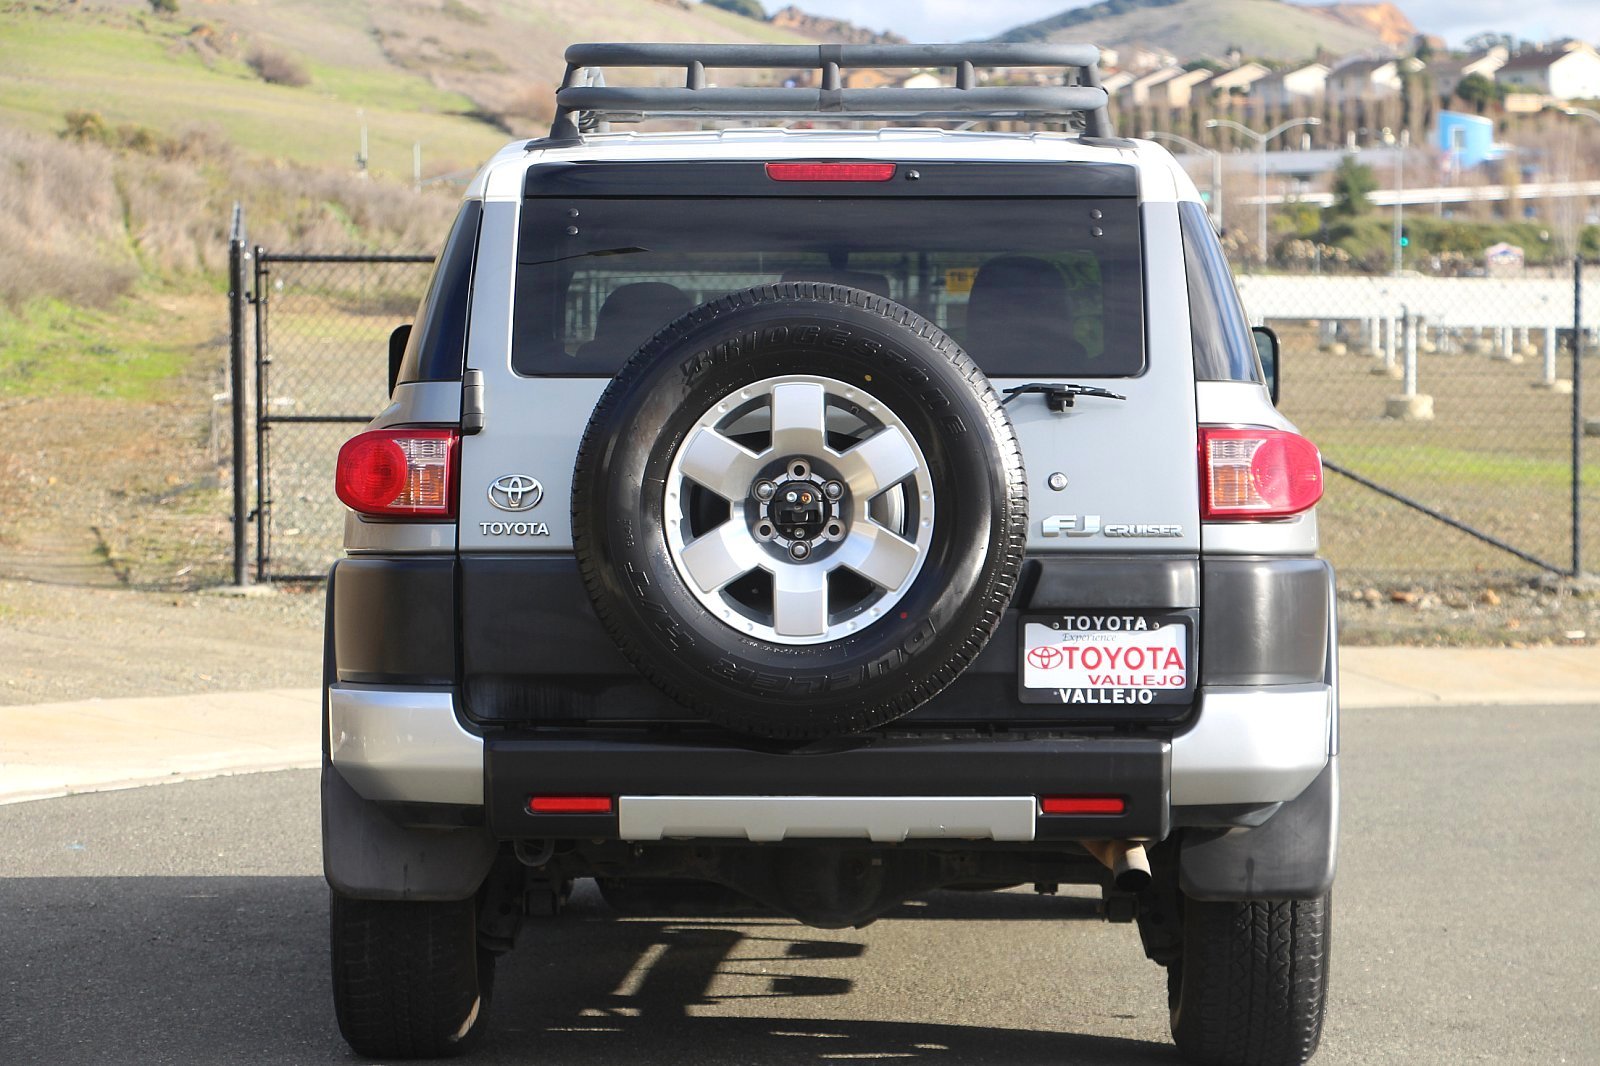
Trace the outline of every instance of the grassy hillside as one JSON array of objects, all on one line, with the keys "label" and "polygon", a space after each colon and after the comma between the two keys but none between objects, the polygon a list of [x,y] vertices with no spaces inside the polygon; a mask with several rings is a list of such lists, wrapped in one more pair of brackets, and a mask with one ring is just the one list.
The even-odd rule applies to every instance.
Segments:
[{"label": "grassy hillside", "polygon": [[[566,44],[584,39],[796,42],[791,33],[709,7],[651,0],[181,0],[178,15],[155,16],[145,0],[8,4],[0,25],[0,248],[0,396],[61,391],[148,398],[196,358],[195,338],[216,336],[230,204],[244,202],[253,241],[281,249],[427,251],[442,238],[460,188],[446,184],[412,192],[412,145],[421,142],[425,176],[471,171],[515,133],[543,133]],[[363,120],[368,132],[368,174],[363,179],[354,165]],[[292,77],[263,78],[263,55]],[[214,313],[190,295],[216,294]],[[195,319],[176,324],[174,307]]]},{"label": "grassy hillside", "polygon": [[995,39],[1005,41],[1086,41],[1109,47],[1140,41],[1164,47],[1182,58],[1225,54],[1230,47],[1237,47],[1247,55],[1288,60],[1310,56],[1320,47],[1340,54],[1380,47],[1383,41],[1376,33],[1341,21],[1312,8],[1301,7],[1278,0],[1106,0],[1011,29]]}]

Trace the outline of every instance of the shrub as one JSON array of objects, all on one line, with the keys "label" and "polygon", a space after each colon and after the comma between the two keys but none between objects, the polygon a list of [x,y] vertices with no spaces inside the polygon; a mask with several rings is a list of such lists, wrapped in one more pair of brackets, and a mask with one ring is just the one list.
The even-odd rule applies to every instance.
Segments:
[{"label": "shrub", "polygon": [[178,0],[147,0],[152,12],[158,15],[176,15],[180,12]]},{"label": "shrub", "polygon": [[258,45],[252,49],[246,58],[246,63],[262,80],[271,84],[299,87],[309,84],[310,78],[303,66],[294,58]]},{"label": "shrub", "polygon": [[760,21],[766,21],[767,16],[763,6],[759,0],[703,0],[703,2],[717,8]]},{"label": "shrub", "polygon": [[74,109],[64,113],[65,128],[62,132],[62,138],[79,142],[106,143],[110,137],[110,132],[103,117],[97,111]]}]

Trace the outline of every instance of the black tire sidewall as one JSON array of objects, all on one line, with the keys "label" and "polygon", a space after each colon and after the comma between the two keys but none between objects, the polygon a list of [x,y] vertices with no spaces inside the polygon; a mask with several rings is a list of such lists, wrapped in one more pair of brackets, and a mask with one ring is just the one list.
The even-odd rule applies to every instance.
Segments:
[{"label": "black tire sidewall", "polygon": [[[575,475],[574,526],[581,564],[607,627],[645,672],[681,701],[730,726],[769,735],[807,736],[867,727],[903,714],[949,683],[986,642],[1012,589],[1021,533],[1016,503],[1021,463],[1002,414],[1005,441],[995,431],[998,404],[987,382],[950,339],[900,306],[862,292],[825,286],[776,286],[741,294],[690,314],[656,336],[613,381],[590,424]],[[680,579],[666,543],[664,490],[671,462],[702,415],[739,388],[770,377],[810,374],[842,382],[881,401],[904,423],[924,455],[934,487],[934,522],[926,557],[911,586],[884,618],[834,642],[805,645],[779,645],[741,633],[710,613]]]}]

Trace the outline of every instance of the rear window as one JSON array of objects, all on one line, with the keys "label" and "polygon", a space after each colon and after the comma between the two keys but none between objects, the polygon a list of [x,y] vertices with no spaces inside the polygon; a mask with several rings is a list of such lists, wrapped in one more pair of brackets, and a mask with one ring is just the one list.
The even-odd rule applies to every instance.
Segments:
[{"label": "rear window", "polygon": [[767,283],[814,281],[851,285],[901,302],[950,333],[990,376],[1131,377],[1144,369],[1139,215],[1133,198],[899,198],[879,196],[852,198],[538,198],[525,201],[516,289],[513,368],[527,375],[610,376],[649,337],[680,314],[727,293]]},{"label": "rear window", "polygon": [[1197,203],[1185,202],[1178,204],[1183,237],[1195,369],[1197,380],[1265,382],[1251,332],[1224,252],[1204,208]]}]

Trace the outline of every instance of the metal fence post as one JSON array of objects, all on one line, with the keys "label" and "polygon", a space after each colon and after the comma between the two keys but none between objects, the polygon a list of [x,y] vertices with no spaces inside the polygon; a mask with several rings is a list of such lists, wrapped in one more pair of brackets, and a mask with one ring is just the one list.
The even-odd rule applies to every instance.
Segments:
[{"label": "metal fence post", "polygon": [[242,206],[237,201],[233,206],[229,248],[230,389],[231,393],[233,524],[233,584],[242,587],[249,583],[246,563],[248,510],[247,486],[246,413],[247,394],[245,360],[245,305],[247,288],[244,271],[246,237]]},{"label": "metal fence post", "polygon": [[1571,453],[1572,577],[1578,577],[1582,572],[1582,534],[1581,511],[1582,445],[1583,430],[1582,401],[1583,319],[1582,314],[1582,275],[1583,261],[1581,255],[1575,255],[1573,262],[1573,312],[1574,316],[1571,427]]}]

